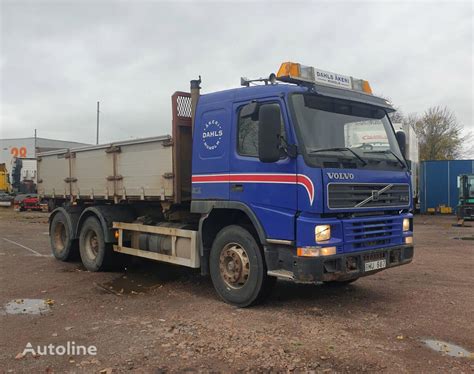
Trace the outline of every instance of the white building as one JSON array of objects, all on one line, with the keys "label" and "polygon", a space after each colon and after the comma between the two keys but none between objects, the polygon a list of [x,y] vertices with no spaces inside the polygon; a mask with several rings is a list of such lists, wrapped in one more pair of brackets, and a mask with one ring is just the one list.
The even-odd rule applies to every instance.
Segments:
[{"label": "white building", "polygon": [[36,154],[41,152],[69,148],[74,148],[89,145],[82,143],[35,137],[29,137],[27,138],[20,138],[0,139],[0,164],[4,163],[10,175],[10,181],[15,182],[12,172],[17,159],[21,159],[22,168],[20,174],[20,182],[28,181],[36,186]]}]

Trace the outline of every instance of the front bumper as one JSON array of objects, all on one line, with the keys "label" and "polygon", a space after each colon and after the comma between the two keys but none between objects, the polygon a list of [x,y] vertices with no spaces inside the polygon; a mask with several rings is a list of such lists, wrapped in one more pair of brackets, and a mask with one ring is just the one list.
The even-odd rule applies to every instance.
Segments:
[{"label": "front bumper", "polygon": [[[294,248],[265,248],[265,256],[269,275],[280,276],[302,283],[309,283],[333,281],[341,281],[353,279],[374,274],[385,269],[406,264],[412,261],[414,253],[414,249],[413,245],[403,245],[358,252],[351,252],[324,257],[297,257]],[[365,271],[365,263],[371,261],[382,260],[384,258],[386,262],[386,267],[377,270],[369,271]]]},{"label": "front bumper", "polygon": [[458,219],[473,220],[474,220],[474,204],[464,204],[466,205],[461,205],[457,207],[457,215]]}]

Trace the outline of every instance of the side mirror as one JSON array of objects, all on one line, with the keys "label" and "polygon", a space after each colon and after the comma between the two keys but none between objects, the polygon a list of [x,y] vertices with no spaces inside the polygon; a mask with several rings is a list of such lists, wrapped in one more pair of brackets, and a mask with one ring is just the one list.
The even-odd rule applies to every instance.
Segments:
[{"label": "side mirror", "polygon": [[277,161],[280,159],[281,129],[281,120],[280,109],[278,105],[265,105],[260,107],[259,114],[258,141],[259,158],[261,162],[268,163],[272,163]]},{"label": "side mirror", "polygon": [[406,136],[405,132],[401,131],[397,131],[396,134],[396,138],[401,152],[404,157],[406,158]]}]

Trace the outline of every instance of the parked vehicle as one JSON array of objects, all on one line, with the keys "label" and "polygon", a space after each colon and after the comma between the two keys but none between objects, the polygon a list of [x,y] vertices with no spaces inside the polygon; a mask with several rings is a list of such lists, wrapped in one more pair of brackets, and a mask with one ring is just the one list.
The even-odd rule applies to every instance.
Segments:
[{"label": "parked vehicle", "polygon": [[8,170],[7,169],[5,163],[1,163],[0,166],[0,192],[9,193],[11,192],[11,187]]},{"label": "parked vehicle", "polygon": [[12,188],[14,192],[22,194],[29,194],[36,193],[36,158],[14,158],[12,165]]},{"label": "parked vehicle", "polygon": [[459,175],[465,175],[474,174],[474,159],[468,160],[465,159],[461,160],[428,160],[420,162],[420,192],[421,214],[439,212],[451,214],[456,211],[459,202],[460,184]]},{"label": "parked vehicle", "polygon": [[474,220],[474,174],[464,174],[458,176],[458,180],[459,198],[457,209],[457,216],[459,220]]},{"label": "parked vehicle", "polygon": [[6,207],[10,207],[12,203],[13,199],[13,196],[7,193],[0,191],[0,206]]},{"label": "parked vehicle", "polygon": [[29,210],[37,211],[42,210],[39,199],[37,195],[38,194],[19,194],[21,195],[16,195],[14,199],[14,210],[19,212]]},{"label": "parked vehicle", "polygon": [[[52,206],[57,206],[50,216],[51,248],[56,259],[67,261],[78,248],[84,265],[90,271],[99,271],[111,265],[117,252],[200,269],[202,274],[210,274],[216,291],[225,302],[244,307],[264,299],[277,277],[304,283],[327,282],[345,284],[387,268],[409,263],[413,256],[412,190],[410,176],[404,156],[405,137],[402,132],[395,133],[387,114],[394,110],[389,102],[373,95],[367,81],[288,62],[282,64],[277,74],[261,80],[242,79],[242,88],[200,95],[200,79],[191,81],[191,93],[176,92],[172,97],[172,136],[162,136],[40,154],[38,161],[38,192]],[[388,141],[381,147],[370,140],[360,144],[347,144],[345,134],[349,126],[353,132],[369,123],[385,134]]]}]

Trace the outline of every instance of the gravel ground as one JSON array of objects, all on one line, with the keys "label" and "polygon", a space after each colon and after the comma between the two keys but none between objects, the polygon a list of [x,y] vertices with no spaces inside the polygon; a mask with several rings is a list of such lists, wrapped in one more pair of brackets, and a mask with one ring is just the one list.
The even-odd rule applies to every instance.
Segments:
[{"label": "gravel ground", "polygon": [[[338,372],[474,372],[474,357],[454,357],[431,350],[423,343],[423,339],[436,339],[459,345],[469,352],[474,352],[474,241],[455,239],[461,237],[474,237],[474,227],[454,228],[455,218],[451,216],[418,216],[415,220],[415,258],[411,264],[382,272],[341,288],[318,285],[300,285],[279,281],[270,299],[263,305],[247,309],[237,309],[218,300],[209,278],[200,276],[196,271],[163,264],[135,260],[121,273],[89,273],[78,263],[61,263],[50,257],[47,213],[17,213],[5,208],[0,210],[0,372],[110,372],[219,371],[310,371],[327,373]],[[68,341],[77,345],[96,346],[97,355],[51,355],[45,356],[19,355],[29,342],[34,347],[48,345],[66,345]],[[11,305],[23,308],[21,299],[45,299],[49,304],[41,314],[9,314]]]}]

